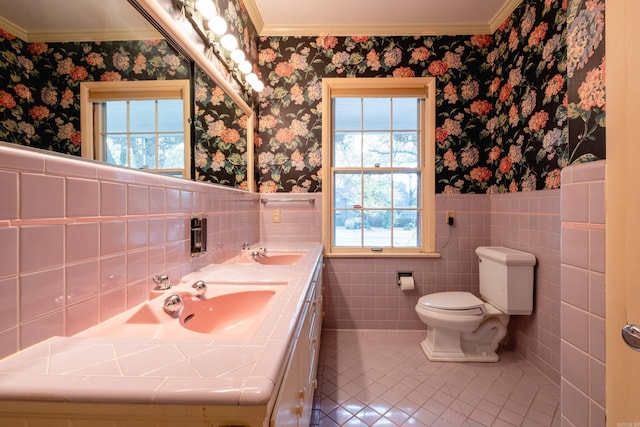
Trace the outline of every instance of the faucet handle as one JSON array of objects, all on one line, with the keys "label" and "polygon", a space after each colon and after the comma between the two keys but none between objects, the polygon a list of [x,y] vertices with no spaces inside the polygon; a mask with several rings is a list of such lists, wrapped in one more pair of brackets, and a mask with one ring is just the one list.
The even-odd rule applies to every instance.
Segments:
[{"label": "faucet handle", "polygon": [[173,316],[177,316],[184,306],[182,296],[173,294],[175,295],[171,295],[164,300],[163,307],[164,311],[169,314]]},{"label": "faucet handle", "polygon": [[192,286],[192,288],[196,291],[196,295],[201,298],[205,298],[204,297],[206,293],[207,289],[206,283],[202,280],[197,280]]},{"label": "faucet handle", "polygon": [[158,285],[157,288],[159,290],[166,290],[171,288],[170,279],[168,275],[154,275],[152,278],[154,282]]}]

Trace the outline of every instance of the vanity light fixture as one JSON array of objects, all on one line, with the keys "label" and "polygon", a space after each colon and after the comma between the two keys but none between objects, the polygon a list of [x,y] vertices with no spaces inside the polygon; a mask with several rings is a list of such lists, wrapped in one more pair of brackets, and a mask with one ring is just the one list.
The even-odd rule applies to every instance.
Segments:
[{"label": "vanity light fixture", "polygon": [[211,53],[217,55],[226,65],[239,82],[243,79],[245,89],[252,89],[257,92],[264,90],[264,85],[253,72],[253,65],[247,60],[244,52],[238,48],[239,44],[237,39],[233,34],[227,33],[228,25],[224,18],[220,16],[213,0],[173,0],[183,6],[183,11],[192,25],[204,40],[211,47]]}]

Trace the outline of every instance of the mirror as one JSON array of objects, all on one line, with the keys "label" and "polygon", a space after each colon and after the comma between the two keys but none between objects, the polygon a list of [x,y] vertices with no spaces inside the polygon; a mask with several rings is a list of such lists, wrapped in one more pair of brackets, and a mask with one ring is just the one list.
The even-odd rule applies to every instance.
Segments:
[{"label": "mirror", "polygon": [[[184,145],[193,148],[187,164],[193,179],[253,190],[253,111],[218,70],[211,71],[209,63],[203,63],[196,41],[188,38],[175,22],[157,22],[170,16],[159,9],[161,1],[171,6],[168,0],[108,0],[30,0],[26,1],[0,0],[0,140],[12,143],[79,156],[86,156],[82,144],[80,110],[80,86],[82,82],[156,80],[189,80],[192,100],[188,118],[192,136]],[[145,16],[156,21],[170,42],[158,32]]]}]

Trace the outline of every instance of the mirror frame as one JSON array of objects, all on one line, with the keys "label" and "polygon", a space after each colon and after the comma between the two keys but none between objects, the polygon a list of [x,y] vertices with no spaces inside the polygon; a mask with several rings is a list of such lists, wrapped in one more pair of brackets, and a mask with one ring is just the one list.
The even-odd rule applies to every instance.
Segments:
[{"label": "mirror frame", "polygon": [[207,57],[212,53],[186,18],[181,22],[171,16],[167,11],[173,4],[172,0],[127,0],[150,21],[167,39],[205,72],[240,108],[247,116],[247,191],[256,192],[255,171],[255,149],[254,145],[255,127],[255,113],[253,109],[233,87],[219,70],[213,64]]}]

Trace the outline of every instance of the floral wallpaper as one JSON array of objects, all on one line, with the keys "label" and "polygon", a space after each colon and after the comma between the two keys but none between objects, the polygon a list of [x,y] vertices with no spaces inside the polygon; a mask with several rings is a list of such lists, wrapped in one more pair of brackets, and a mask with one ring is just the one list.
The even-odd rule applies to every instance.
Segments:
[{"label": "floral wallpaper", "polygon": [[[321,192],[321,78],[326,77],[391,77],[433,76],[437,78],[436,159],[436,192],[441,193],[471,193],[527,191],[558,188],[560,184],[560,170],[571,162],[604,159],[604,59],[591,47],[602,46],[602,2],[574,0],[569,7],[570,31],[574,36],[574,53],[567,54],[567,0],[529,1],[525,0],[493,35],[406,37],[262,37],[259,46],[260,71],[266,86],[260,97],[258,157],[259,188],[261,192]],[[568,78],[575,80],[575,96],[568,92]],[[600,57],[596,66],[585,67],[586,60]],[[592,70],[581,78],[577,69]]]},{"label": "floral wallpaper", "polygon": [[208,181],[244,189],[248,188],[247,175],[247,116],[220,87],[211,82],[207,75],[195,67],[195,115],[194,120],[196,140],[194,149],[195,179],[201,181]]},{"label": "floral wallpaper", "polygon": [[567,15],[568,28],[567,43],[567,73],[569,81],[568,95],[569,99],[568,109],[569,123],[569,163],[593,161],[606,158],[605,133],[606,104],[605,95],[605,83],[606,65],[604,34],[605,0],[570,0]]},{"label": "floral wallpaper", "polygon": [[80,156],[80,101],[79,88],[82,81],[144,80],[190,78],[190,64],[163,40],[113,42],[27,43],[0,28],[0,140]]}]

